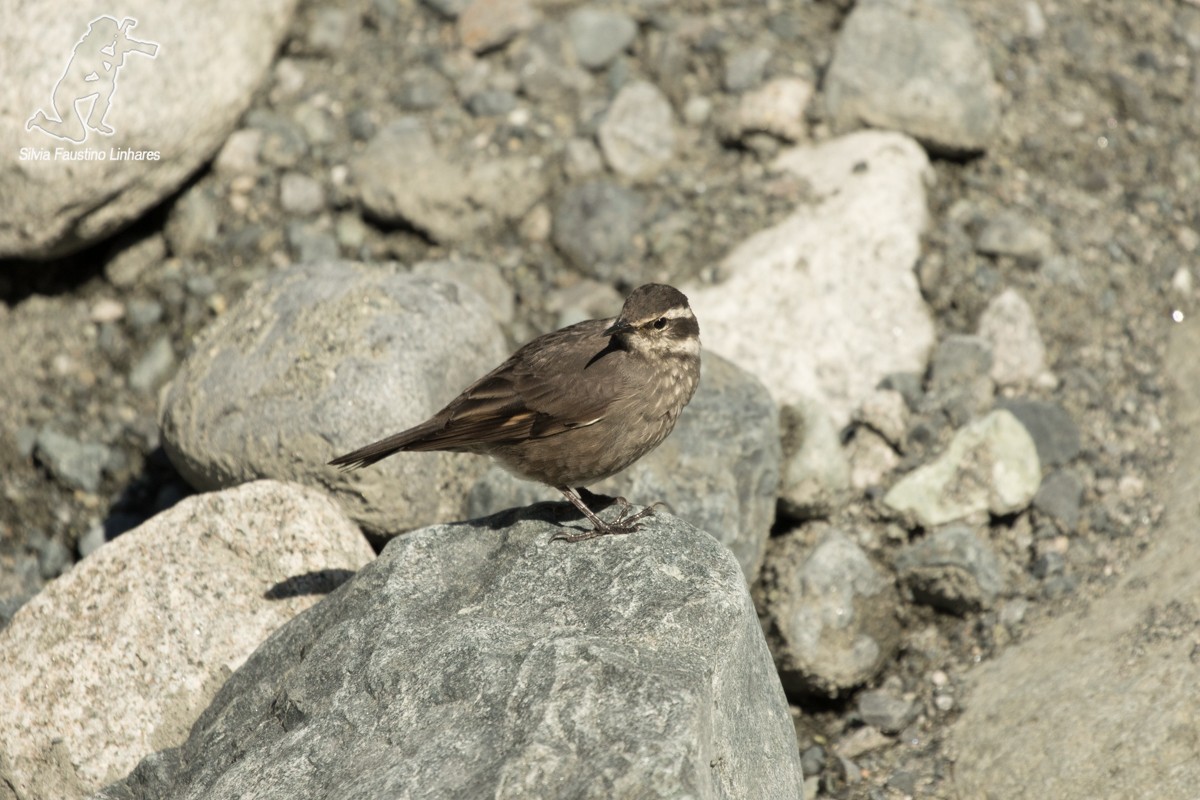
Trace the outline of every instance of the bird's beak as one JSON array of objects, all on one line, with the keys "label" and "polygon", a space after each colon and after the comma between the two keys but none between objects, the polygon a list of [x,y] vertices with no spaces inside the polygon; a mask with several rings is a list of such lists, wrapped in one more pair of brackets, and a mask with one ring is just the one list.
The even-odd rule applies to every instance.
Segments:
[{"label": "bird's beak", "polygon": [[618,318],[614,323],[603,332],[603,335],[610,336],[620,334],[630,330],[634,327],[630,323],[622,319]]}]

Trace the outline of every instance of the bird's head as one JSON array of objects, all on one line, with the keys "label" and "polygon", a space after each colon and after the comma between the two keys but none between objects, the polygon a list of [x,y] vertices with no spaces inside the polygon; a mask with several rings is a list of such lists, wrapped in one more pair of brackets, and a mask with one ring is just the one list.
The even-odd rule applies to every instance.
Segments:
[{"label": "bird's head", "polygon": [[620,314],[605,331],[605,335],[619,337],[624,348],[637,353],[698,357],[700,352],[699,328],[697,320],[684,294],[671,286],[660,284],[646,284],[635,289],[626,300]]}]

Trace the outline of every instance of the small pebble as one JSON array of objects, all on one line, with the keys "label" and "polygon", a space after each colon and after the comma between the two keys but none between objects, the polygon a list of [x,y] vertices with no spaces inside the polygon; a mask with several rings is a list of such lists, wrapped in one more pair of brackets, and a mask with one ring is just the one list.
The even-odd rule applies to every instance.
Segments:
[{"label": "small pebble", "polygon": [[306,216],[316,214],[324,208],[325,204],[324,192],[320,182],[307,175],[296,172],[285,172],[281,179],[280,186],[280,202],[283,209],[286,213]]},{"label": "small pebble", "polygon": [[90,317],[91,321],[99,324],[115,322],[125,316],[126,310],[125,305],[119,301],[109,298],[103,298],[94,304],[90,311]]}]

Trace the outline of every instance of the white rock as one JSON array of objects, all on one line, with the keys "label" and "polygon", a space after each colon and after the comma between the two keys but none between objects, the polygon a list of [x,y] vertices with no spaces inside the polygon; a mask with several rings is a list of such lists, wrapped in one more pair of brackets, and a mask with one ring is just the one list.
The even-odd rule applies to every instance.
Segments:
[{"label": "white rock", "polygon": [[[5,53],[0,103],[0,197],[6,198],[0,220],[0,256],[48,256],[75,250],[111,234],[169,196],[217,151],[242,115],[273,60],[292,17],[296,0],[269,0],[260,4],[225,0],[176,6],[165,16],[160,2],[131,0],[120,7],[119,19],[88,12],[67,2],[39,2],[5,14],[10,23],[0,27],[0,52]],[[51,97],[69,66],[104,69],[74,49],[85,35],[103,35],[129,18],[138,22],[125,30],[128,39],[158,46],[153,57],[136,51],[125,54],[103,124],[113,131],[109,135],[90,129],[80,145],[45,132],[56,127],[45,120],[57,117]],[[73,99],[88,90],[64,82],[57,105],[69,118],[67,94]],[[156,160],[116,160],[109,155],[115,151],[157,152]],[[103,153],[105,159],[66,160],[61,155]],[[79,105],[87,116],[90,100]],[[80,122],[75,136],[86,130]]]},{"label": "white rock", "polygon": [[652,178],[672,157],[675,144],[675,134],[672,109],[667,99],[657,87],[647,81],[637,81],[624,86],[614,100],[599,130],[599,140],[606,159],[612,168],[621,175],[637,180]]},{"label": "white rock", "polygon": [[781,77],[770,81],[760,88],[745,93],[740,98],[736,117],[737,133],[765,132],[787,141],[795,142],[805,138],[804,114],[814,91],[811,83],[795,77]]},{"label": "white rock", "polygon": [[227,678],[279,626],[321,598],[312,588],[283,582],[327,570],[354,572],[374,556],[360,532],[323,493],[290,484],[262,481],[222,492],[191,497],[102,547],[51,584],[19,610],[0,638],[0,771],[23,800],[75,800],[124,775],[150,752],[182,743],[192,724]]},{"label": "white rock", "polygon": [[799,518],[826,516],[839,505],[850,485],[850,465],[837,431],[824,408],[814,401],[802,399],[797,405],[786,405],[781,410],[781,425],[784,449],[784,459],[780,489],[780,503],[787,514]]},{"label": "white rock", "polygon": [[716,286],[689,286],[686,291],[699,318],[705,345],[757,374],[780,404],[814,396],[826,405],[836,425],[844,426],[857,406],[888,372],[922,371],[934,339],[932,320],[919,290],[913,268],[920,251],[919,237],[927,222],[925,183],[930,173],[926,155],[913,139],[895,133],[861,132],[812,147],[798,147],[782,154],[775,165],[806,180],[820,199],[800,207],[784,221],[747,239],[725,259],[721,272],[731,277]]},{"label": "white rock", "polygon": [[1046,374],[1045,348],[1032,310],[1028,304],[1015,290],[1010,288],[991,300],[980,318],[978,334],[991,344],[993,360],[990,375],[997,385],[1003,387],[1020,387],[1028,385]]},{"label": "white rock", "polygon": [[923,526],[929,528],[988,512],[995,515],[1011,514],[1027,508],[1041,483],[1041,466],[1032,437],[1012,413],[1006,410],[997,410],[959,430],[943,454],[934,461],[907,474],[890,489],[884,498],[884,504],[897,511],[910,514]]}]

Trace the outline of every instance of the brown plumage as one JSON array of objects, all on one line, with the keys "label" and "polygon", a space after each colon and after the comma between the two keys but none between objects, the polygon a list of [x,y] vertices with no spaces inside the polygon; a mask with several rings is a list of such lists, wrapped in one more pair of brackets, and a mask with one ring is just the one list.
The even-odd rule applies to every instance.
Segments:
[{"label": "brown plumage", "polygon": [[367,466],[400,451],[460,451],[490,455],[515,475],[556,487],[592,522],[593,530],[577,535],[558,534],[554,537],[574,542],[603,534],[629,533],[653,507],[610,523],[602,522],[583,502],[576,489],[619,472],[656,447],[669,433],[698,385],[700,369],[699,327],[684,295],[668,285],[650,284],[637,288],[626,301],[618,318],[581,322],[532,340],[462,393],[426,422],[334,459],[330,464],[349,469]]}]

